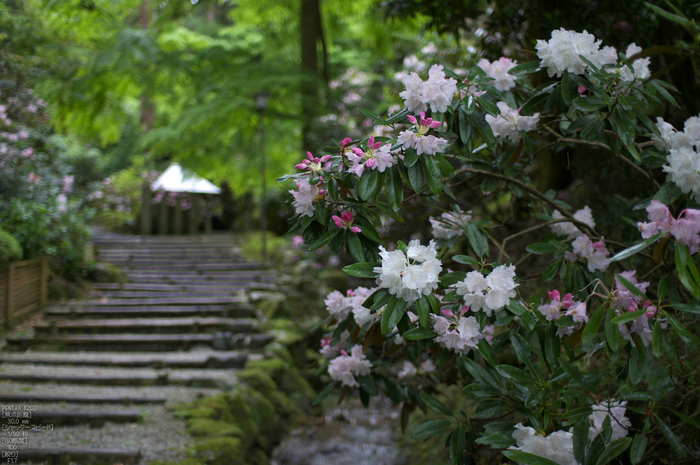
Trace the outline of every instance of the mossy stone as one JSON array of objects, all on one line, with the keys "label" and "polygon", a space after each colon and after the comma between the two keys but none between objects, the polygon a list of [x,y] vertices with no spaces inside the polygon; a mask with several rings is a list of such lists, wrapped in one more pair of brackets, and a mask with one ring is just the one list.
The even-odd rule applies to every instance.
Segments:
[{"label": "mossy stone", "polygon": [[248,465],[247,456],[247,449],[241,439],[233,437],[213,437],[197,443],[194,448],[198,458],[204,459],[208,465]]},{"label": "mossy stone", "polygon": [[243,431],[237,426],[228,422],[201,418],[193,418],[187,421],[187,424],[190,434],[196,437],[207,437],[230,436],[234,436],[239,437],[243,436]]}]

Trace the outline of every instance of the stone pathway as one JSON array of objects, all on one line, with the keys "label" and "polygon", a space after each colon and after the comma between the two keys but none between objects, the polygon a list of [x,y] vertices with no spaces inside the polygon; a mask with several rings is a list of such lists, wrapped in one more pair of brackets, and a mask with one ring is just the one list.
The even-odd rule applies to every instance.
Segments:
[{"label": "stone pathway", "polygon": [[[264,269],[261,263],[245,261],[233,235],[189,236],[135,236],[99,234],[94,237],[98,261],[123,268],[129,282],[97,284],[96,293],[87,300],[54,305],[46,310],[43,320],[35,322],[28,331],[8,337],[6,350],[0,353],[0,403],[6,411],[17,411],[19,416],[1,419],[3,427],[0,437],[16,441],[20,463],[61,463],[65,461],[89,463],[148,463],[153,460],[179,460],[193,440],[186,434],[183,421],[172,414],[170,407],[231,388],[236,384],[236,371],[271,340],[273,336],[259,332],[254,308],[248,298],[253,290],[274,290],[275,274]],[[7,439],[0,449],[7,452],[13,449]]]}]

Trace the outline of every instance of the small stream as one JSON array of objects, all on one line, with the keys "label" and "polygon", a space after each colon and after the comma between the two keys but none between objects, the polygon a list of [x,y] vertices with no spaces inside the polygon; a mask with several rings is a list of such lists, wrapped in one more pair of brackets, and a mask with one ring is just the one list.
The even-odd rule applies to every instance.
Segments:
[{"label": "small stream", "polygon": [[400,406],[393,407],[389,401],[378,400],[375,397],[367,410],[356,400],[347,400],[337,408],[327,411],[324,417],[319,418],[317,424],[296,429],[277,447],[273,454],[271,465],[403,465],[407,463],[396,440],[399,428]]}]

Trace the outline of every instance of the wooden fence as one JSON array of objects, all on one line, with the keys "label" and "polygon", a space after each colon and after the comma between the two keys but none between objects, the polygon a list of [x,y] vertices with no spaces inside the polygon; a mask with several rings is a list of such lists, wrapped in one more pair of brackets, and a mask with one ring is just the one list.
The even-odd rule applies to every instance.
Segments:
[{"label": "wooden fence", "polygon": [[47,296],[48,257],[12,263],[7,267],[0,270],[0,323],[6,330],[10,330],[14,324],[46,306]]}]

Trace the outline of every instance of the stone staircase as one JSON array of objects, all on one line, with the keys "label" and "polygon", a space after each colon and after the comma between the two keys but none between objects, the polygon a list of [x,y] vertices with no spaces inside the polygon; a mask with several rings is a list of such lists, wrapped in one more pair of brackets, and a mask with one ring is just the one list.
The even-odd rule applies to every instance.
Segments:
[{"label": "stone staircase", "polygon": [[[59,304],[46,309],[43,319],[21,334],[7,336],[7,349],[0,353],[0,403],[7,412],[13,409],[32,416],[2,418],[4,444],[0,446],[4,452],[14,452],[7,439],[16,439],[19,463],[148,463],[153,460],[177,460],[192,441],[185,433],[183,424],[167,407],[217,393],[236,385],[236,370],[272,340],[272,336],[261,332],[249,297],[253,292],[275,290],[275,274],[259,263],[245,260],[233,235],[143,237],[98,233],[93,240],[99,262],[120,267],[128,278],[127,282],[96,284],[95,293],[86,300]],[[17,426],[11,434],[4,425]]]}]

